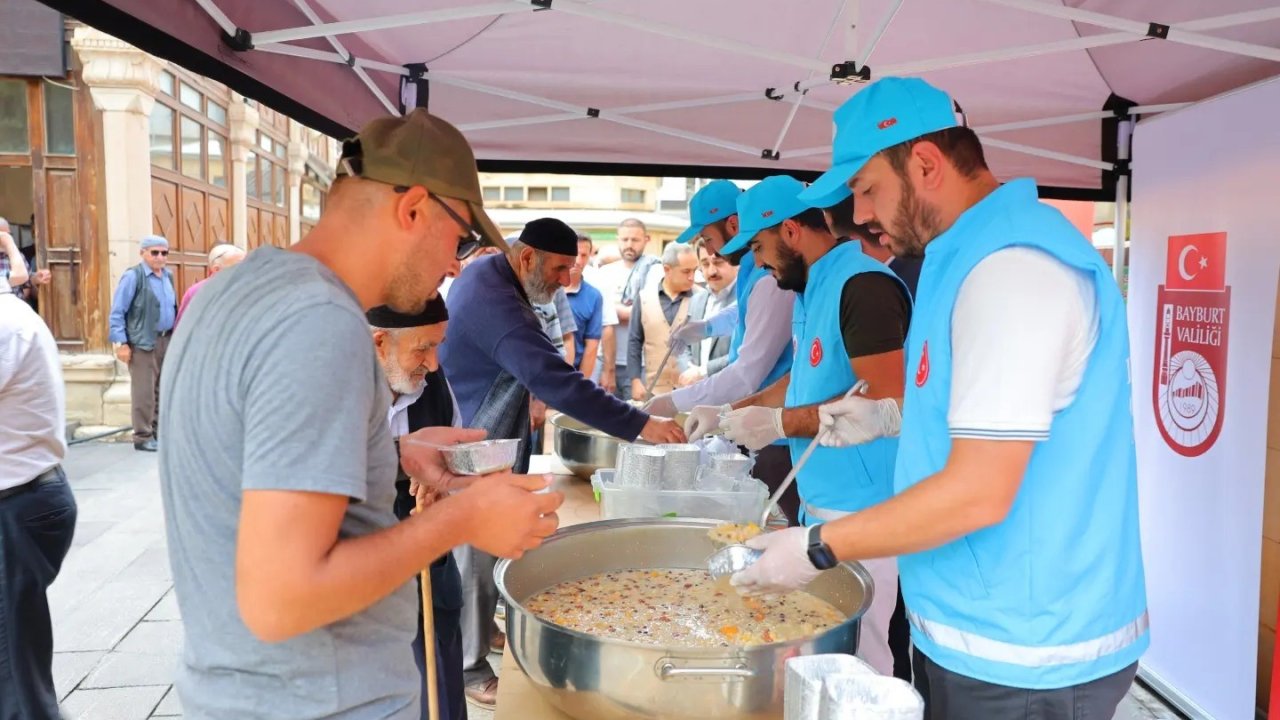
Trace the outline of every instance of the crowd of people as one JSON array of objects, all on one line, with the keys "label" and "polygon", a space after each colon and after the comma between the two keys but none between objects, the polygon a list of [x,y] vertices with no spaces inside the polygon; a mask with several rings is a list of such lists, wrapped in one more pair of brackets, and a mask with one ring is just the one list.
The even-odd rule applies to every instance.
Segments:
[{"label": "crowd of people", "polygon": [[[808,458],[780,506],[790,526],[750,540],[763,556],[731,581],[743,594],[775,594],[800,588],[841,561],[859,561],[877,588],[862,624],[857,654],[880,673],[910,679],[926,699],[930,719],[1111,717],[1149,640],[1139,545],[1124,305],[1102,259],[1058,212],[1038,202],[1032,181],[996,182],[974,132],[960,123],[950,96],[919,79],[885,78],[864,88],[836,112],[833,168],[810,186],[780,174],[746,188],[717,179],[691,198],[687,231],[654,252],[644,223],[627,219],[616,231],[617,261],[598,262],[596,241],[555,218],[539,218],[505,239],[485,213],[471,148],[456,128],[422,110],[373,121],[345,146],[319,223],[292,249],[212,250],[209,278],[177,298],[164,237],[147,236],[115,292],[110,335],[133,380],[135,448],[158,450],[171,565],[187,643],[178,686],[186,712],[201,717],[426,718],[427,667],[437,667],[440,717],[465,718],[467,702],[493,707],[500,684],[488,656],[506,641],[495,624],[494,562],[535,548],[556,529],[562,496],[528,470],[546,412],[559,411],[626,441],[685,442],[715,433],[755,454],[755,475],[775,491],[801,455]],[[51,645],[44,593],[69,545],[75,509],[62,471],[61,409],[44,398],[4,425],[0,448],[23,460],[0,468],[0,510],[6,534],[44,533],[38,572],[5,556],[3,592],[27,602],[24,663],[0,678],[0,705],[57,714],[47,665]],[[52,340],[29,307],[0,294],[0,400],[61,387]],[[522,441],[512,470],[472,479],[450,473],[439,447],[488,437]],[[412,583],[428,567],[430,598]]]}]

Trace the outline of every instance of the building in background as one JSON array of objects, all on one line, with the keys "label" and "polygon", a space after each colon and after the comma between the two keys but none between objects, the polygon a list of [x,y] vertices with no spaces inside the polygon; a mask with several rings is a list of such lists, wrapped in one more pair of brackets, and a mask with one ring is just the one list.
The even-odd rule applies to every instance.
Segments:
[{"label": "building in background", "polygon": [[206,276],[207,251],[223,241],[251,250],[262,245],[286,246],[296,241],[319,216],[337,152],[336,142],[230,91],[226,87],[147,54],[108,35],[70,21],[33,0],[0,0],[0,119],[0,215],[9,219],[24,254],[52,272],[52,283],[39,289],[39,309],[60,345],[67,385],[68,420],[89,427],[130,425],[128,373],[116,364],[106,335],[111,293],[123,271],[138,261],[137,241],[152,232],[167,237],[179,293]]}]

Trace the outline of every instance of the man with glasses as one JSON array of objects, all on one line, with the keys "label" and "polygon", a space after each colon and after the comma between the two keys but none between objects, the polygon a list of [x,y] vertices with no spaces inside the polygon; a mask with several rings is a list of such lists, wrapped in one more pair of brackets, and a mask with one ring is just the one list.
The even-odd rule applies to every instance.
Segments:
[{"label": "man with glasses", "polygon": [[234,270],[212,279],[190,309],[174,341],[162,382],[160,475],[174,585],[184,624],[186,649],[177,684],[185,712],[196,717],[403,720],[421,718],[421,679],[411,649],[418,625],[418,593],[412,581],[418,572],[459,544],[471,544],[500,557],[517,557],[555,531],[561,493],[537,494],[550,480],[506,473],[470,479],[469,485],[446,471],[437,445],[483,439],[484,432],[450,427],[426,427],[401,438],[400,463],[407,475],[444,498],[399,523],[394,513],[398,459],[388,416],[392,394],[371,342],[366,310],[380,306],[405,314],[423,313],[445,276],[458,273],[459,257],[501,237],[484,214],[473,153],[459,130],[419,109],[401,117],[376,118],[345,146],[320,222],[290,249],[259,247]]},{"label": "man with glasses", "polygon": [[115,346],[116,357],[130,368],[133,441],[136,451],[157,452],[156,427],[157,396],[161,371],[177,315],[177,296],[172,272],[166,267],[169,250],[168,240],[156,234],[143,237],[140,246],[141,262],[130,268],[122,275],[114,296],[109,322],[109,339]]},{"label": "man with glasses", "polygon": [[175,327],[180,321],[190,303],[200,289],[204,287],[209,280],[220,271],[236,265],[245,258],[246,252],[237,246],[229,244],[218,244],[213,247],[208,254],[207,277],[193,284],[183,295],[179,305],[175,322]]}]

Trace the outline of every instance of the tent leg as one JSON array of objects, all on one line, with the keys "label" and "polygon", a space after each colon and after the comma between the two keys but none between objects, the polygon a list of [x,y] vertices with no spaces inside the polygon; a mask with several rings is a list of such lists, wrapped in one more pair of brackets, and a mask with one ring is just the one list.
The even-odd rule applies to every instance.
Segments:
[{"label": "tent leg", "polygon": [[1123,291],[1127,289],[1127,242],[1129,226],[1129,207],[1130,173],[1128,168],[1131,151],[1131,140],[1134,121],[1130,118],[1121,120],[1118,125],[1117,140],[1117,157],[1122,170],[1117,179],[1116,186],[1115,217],[1114,227],[1115,233],[1115,242],[1113,254],[1113,271],[1115,279]]}]

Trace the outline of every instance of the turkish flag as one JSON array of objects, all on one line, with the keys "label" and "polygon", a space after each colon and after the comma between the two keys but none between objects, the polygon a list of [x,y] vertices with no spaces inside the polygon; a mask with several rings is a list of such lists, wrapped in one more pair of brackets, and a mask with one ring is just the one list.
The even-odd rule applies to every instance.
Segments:
[{"label": "turkish flag", "polygon": [[1166,279],[1166,289],[1173,290],[1222,291],[1225,285],[1226,232],[1171,236],[1168,240]]}]

